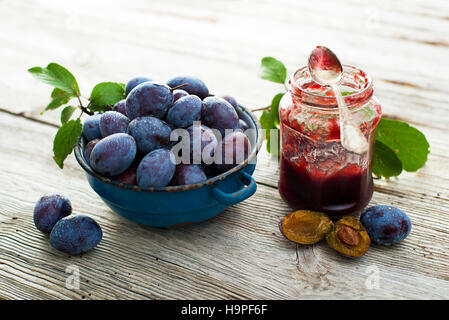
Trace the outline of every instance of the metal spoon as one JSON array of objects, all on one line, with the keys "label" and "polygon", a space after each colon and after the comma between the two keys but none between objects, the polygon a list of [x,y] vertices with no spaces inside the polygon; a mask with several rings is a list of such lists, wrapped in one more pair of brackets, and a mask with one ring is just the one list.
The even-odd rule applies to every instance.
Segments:
[{"label": "metal spoon", "polygon": [[317,46],[312,52],[309,57],[308,64],[308,68],[313,81],[323,86],[330,86],[332,89],[336,98],[339,110],[341,145],[347,150],[361,155],[367,151],[369,146],[366,138],[361,131],[359,126],[354,121],[351,114],[348,109],[340,90],[339,85],[343,78],[343,67],[336,55],[328,48],[321,46]]}]

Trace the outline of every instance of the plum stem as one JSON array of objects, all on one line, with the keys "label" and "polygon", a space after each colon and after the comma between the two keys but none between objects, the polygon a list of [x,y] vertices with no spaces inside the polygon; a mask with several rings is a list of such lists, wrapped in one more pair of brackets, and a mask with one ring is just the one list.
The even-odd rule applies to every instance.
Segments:
[{"label": "plum stem", "polygon": [[82,111],[87,114],[90,115],[94,115],[94,113],[90,111],[86,108],[82,106],[80,106]]},{"label": "plum stem", "polygon": [[93,115],[94,113],[90,111],[85,107],[84,107],[80,98],[80,96],[77,96],[77,98],[79,102],[80,105],[79,106],[82,111],[81,115],[80,116],[84,113],[88,114],[89,115]]},{"label": "plum stem", "polygon": [[179,85],[172,88],[169,90],[172,92],[175,90],[189,85],[189,83],[186,83]]},{"label": "plum stem", "polygon": [[270,108],[270,106],[266,106],[266,107],[257,108],[255,109],[251,109],[252,112],[260,111],[269,110]]}]

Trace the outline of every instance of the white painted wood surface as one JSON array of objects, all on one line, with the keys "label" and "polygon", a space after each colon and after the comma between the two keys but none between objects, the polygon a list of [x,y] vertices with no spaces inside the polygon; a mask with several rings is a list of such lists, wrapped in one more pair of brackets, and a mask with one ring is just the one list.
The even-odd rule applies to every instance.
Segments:
[{"label": "white painted wood surface", "polygon": [[[371,1],[368,5],[354,0],[330,1],[205,1],[77,1],[76,5],[63,1],[22,1],[2,0],[0,4],[0,193],[0,299],[114,299],[251,298],[286,299],[449,298],[449,144],[447,127],[449,122],[449,6],[448,1]],[[390,248],[374,246],[359,261],[341,258],[324,243],[300,249],[280,236],[278,220],[291,210],[281,201],[277,189],[278,165],[263,151],[259,157],[255,176],[259,189],[254,196],[205,223],[165,230],[139,226],[111,212],[91,189],[74,158],[70,156],[62,172],[52,161],[52,141],[59,119],[58,113],[38,114],[49,100],[50,88],[31,78],[25,69],[53,61],[68,67],[78,79],[82,91],[87,97],[94,83],[102,81],[124,81],[135,75],[146,75],[162,81],[181,73],[195,74],[205,80],[213,93],[234,95],[243,105],[255,108],[266,105],[282,87],[259,79],[257,75],[261,57],[271,55],[285,62],[290,71],[304,64],[308,53],[317,43],[329,46],[347,63],[362,67],[374,78],[376,94],[381,101],[384,113],[407,121],[425,133],[432,147],[428,163],[418,173],[406,173],[390,181],[376,180],[372,204],[390,204],[407,211],[413,222],[413,231],[403,243]],[[32,218],[33,204],[43,193],[57,189],[71,198],[75,213],[92,215],[101,225],[105,234],[101,244],[93,251],[80,257],[69,257],[50,248],[47,237],[35,229]],[[81,279],[79,291],[66,288],[66,268],[70,265],[79,266]],[[379,271],[379,286],[369,289],[370,274]]]}]

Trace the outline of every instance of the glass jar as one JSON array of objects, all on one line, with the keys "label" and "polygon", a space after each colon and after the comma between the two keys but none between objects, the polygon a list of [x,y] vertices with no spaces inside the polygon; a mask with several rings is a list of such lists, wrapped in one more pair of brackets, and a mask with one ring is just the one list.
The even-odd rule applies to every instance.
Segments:
[{"label": "glass jar", "polygon": [[347,151],[341,144],[338,107],[331,88],[321,86],[313,82],[306,66],[298,70],[290,77],[287,92],[282,99],[279,106],[281,138],[281,143],[279,192],[283,199],[294,209],[307,209],[326,213],[333,218],[361,211],[370,201],[373,191],[372,166],[376,128],[381,116],[381,106],[373,94],[372,79],[361,70],[350,66],[344,66],[344,77],[340,87],[350,112],[368,141],[370,146],[367,152],[361,155]]}]

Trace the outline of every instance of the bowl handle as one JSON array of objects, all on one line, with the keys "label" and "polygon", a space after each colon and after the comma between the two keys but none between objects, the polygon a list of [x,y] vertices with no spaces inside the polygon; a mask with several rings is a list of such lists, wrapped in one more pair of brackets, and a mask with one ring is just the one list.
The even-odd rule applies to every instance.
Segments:
[{"label": "bowl handle", "polygon": [[212,194],[215,199],[220,202],[227,205],[233,205],[242,201],[248,198],[254,194],[257,188],[256,180],[250,175],[244,171],[240,171],[240,175],[239,179],[241,179],[245,185],[244,187],[233,193],[225,193],[216,187],[212,188]]}]

